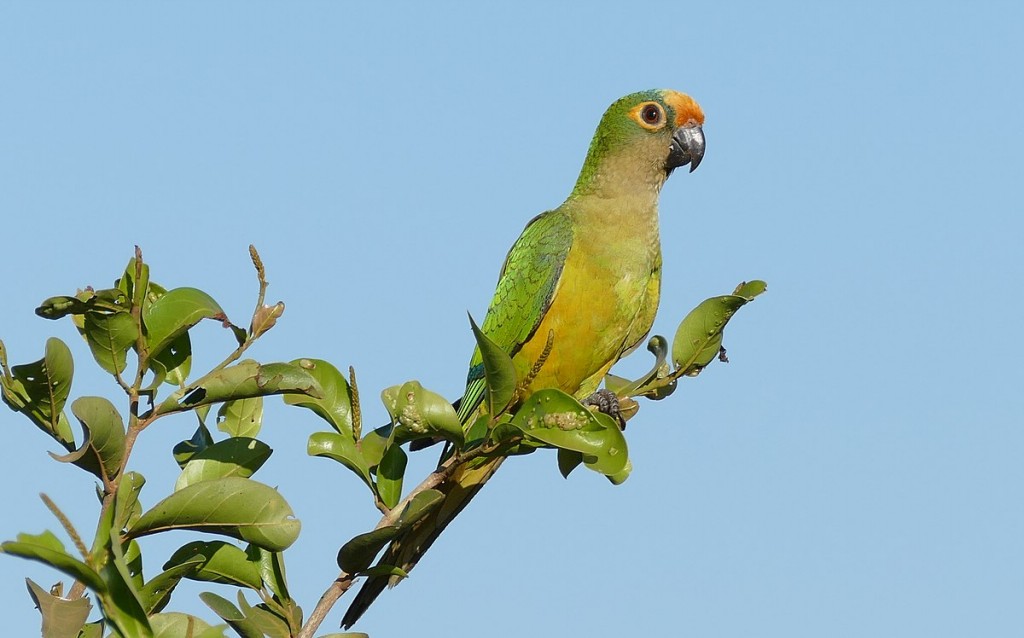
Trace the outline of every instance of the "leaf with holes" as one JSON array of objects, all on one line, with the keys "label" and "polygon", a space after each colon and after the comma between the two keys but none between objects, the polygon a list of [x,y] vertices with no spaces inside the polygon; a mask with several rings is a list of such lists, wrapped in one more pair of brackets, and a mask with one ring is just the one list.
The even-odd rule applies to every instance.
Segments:
[{"label": "leaf with holes", "polygon": [[191,371],[192,353],[191,339],[188,332],[184,332],[171,340],[169,344],[158,353],[149,359],[149,366],[156,378],[151,385],[152,389],[163,383],[179,386],[184,385]]},{"label": "leaf with holes", "polygon": [[155,357],[176,338],[204,319],[216,319],[223,320],[227,317],[215,300],[206,293],[196,288],[183,287],[170,290],[146,307],[143,316],[143,323],[146,329],[146,336],[150,356]]},{"label": "leaf with holes", "polygon": [[240,399],[224,403],[218,411],[217,420],[217,429],[233,437],[254,437],[260,432],[263,414],[263,398],[258,396],[253,398]]},{"label": "leaf with holes", "polygon": [[74,450],[74,440],[70,425],[63,411],[70,391],[74,370],[72,355],[66,344],[59,339],[52,337],[47,340],[43,358],[31,363],[13,366],[8,372],[6,368],[6,356],[3,357],[4,373],[0,379],[4,401],[13,409],[26,415],[41,429],[69,450]]},{"label": "leaf with holes", "polygon": [[253,360],[244,360],[235,365],[220,370],[208,376],[204,383],[193,388],[182,398],[179,391],[171,395],[157,407],[157,412],[163,414],[204,406],[210,404],[268,395],[293,393],[304,394],[315,397],[322,397],[322,391],[314,378],[299,366],[286,363],[273,363],[261,364]]}]

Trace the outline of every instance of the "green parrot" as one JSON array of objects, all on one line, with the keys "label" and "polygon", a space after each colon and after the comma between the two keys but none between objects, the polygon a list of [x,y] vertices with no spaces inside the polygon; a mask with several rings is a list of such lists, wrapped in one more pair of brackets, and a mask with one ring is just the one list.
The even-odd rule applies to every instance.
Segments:
[{"label": "green parrot", "polygon": [[[600,121],[574,189],[562,205],[532,219],[507,255],[481,331],[510,355],[520,378],[528,381],[518,396],[527,397],[534,389],[557,388],[582,400],[595,393],[604,376],[619,359],[639,345],[652,327],[659,301],[661,265],[658,211],[659,192],[673,170],[688,164],[693,172],[704,157],[703,111],[691,97],[671,90],[649,90],[622,97],[609,107]],[[411,569],[452,518],[460,512],[504,460],[493,457],[462,465],[441,489],[446,497],[440,508],[390,545],[378,564]],[[481,354],[477,348],[471,360],[465,393],[459,405],[459,418],[469,424],[484,410],[485,379]],[[365,582],[343,619],[343,627],[350,628],[388,584],[388,576],[372,576]]]}]

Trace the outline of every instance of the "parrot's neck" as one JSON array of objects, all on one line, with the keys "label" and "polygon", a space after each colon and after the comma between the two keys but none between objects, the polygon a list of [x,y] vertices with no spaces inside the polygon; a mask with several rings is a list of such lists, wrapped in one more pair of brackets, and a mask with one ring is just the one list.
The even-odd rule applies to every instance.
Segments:
[{"label": "parrot's neck", "polygon": [[658,219],[658,201],[661,188],[665,181],[664,172],[660,170],[650,170],[624,158],[607,158],[592,170],[584,173],[567,201],[577,210],[584,211],[590,223],[606,223],[620,227],[657,229]]},{"label": "parrot's neck", "polygon": [[615,251],[643,255],[642,260],[650,260],[660,253],[658,206],[658,189],[613,190],[604,189],[580,194],[574,192],[566,202],[566,206],[572,216],[578,220],[577,232],[587,235],[587,245],[605,244]]},{"label": "parrot's neck", "polygon": [[592,152],[588,157],[569,200],[588,198],[608,200],[618,200],[625,208],[656,211],[659,193],[667,178],[663,164],[654,163],[649,159],[650,155],[641,149],[632,149],[635,153],[623,152],[611,154],[596,154]]},{"label": "parrot's neck", "polygon": [[575,186],[566,203],[585,224],[581,226],[592,231],[595,239],[599,237],[626,250],[634,250],[650,259],[660,252],[658,221],[658,201],[661,189],[667,178],[663,160],[658,160],[657,145],[661,143],[654,139],[646,144],[616,145],[614,149],[603,143],[607,141],[599,135],[595,138]]}]

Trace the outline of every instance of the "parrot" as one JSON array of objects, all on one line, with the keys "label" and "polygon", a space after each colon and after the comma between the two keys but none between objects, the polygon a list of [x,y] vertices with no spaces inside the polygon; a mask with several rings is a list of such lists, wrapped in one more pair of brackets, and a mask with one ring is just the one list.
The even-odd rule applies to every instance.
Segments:
[{"label": "parrot", "polygon": [[[526,382],[517,395],[523,397],[538,389],[556,388],[584,401],[595,396],[608,369],[642,342],[652,327],[659,302],[662,264],[657,203],[663,185],[675,169],[688,165],[691,173],[701,162],[705,149],[703,110],[691,96],[665,88],[632,93],[610,104],[600,121],[573,189],[562,205],[532,218],[511,248],[500,271],[495,292],[480,330],[511,357],[518,378]],[[498,469],[505,457],[476,459],[457,468],[448,481],[438,488],[445,495],[440,508],[391,543],[377,564],[396,566],[408,572],[448,524]],[[463,424],[470,423],[486,410],[483,357],[478,346],[471,357],[465,392],[458,404],[458,415]],[[342,627],[350,628],[395,577],[373,575],[363,585],[343,618]]]}]

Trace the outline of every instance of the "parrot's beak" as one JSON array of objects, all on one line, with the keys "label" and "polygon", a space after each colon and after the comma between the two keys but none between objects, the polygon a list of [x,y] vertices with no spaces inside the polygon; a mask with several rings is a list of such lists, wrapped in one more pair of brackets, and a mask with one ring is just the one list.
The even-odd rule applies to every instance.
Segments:
[{"label": "parrot's beak", "polygon": [[690,164],[690,172],[695,170],[702,160],[705,150],[705,138],[701,126],[697,125],[679,127],[673,134],[666,168],[669,173],[676,168]]}]

